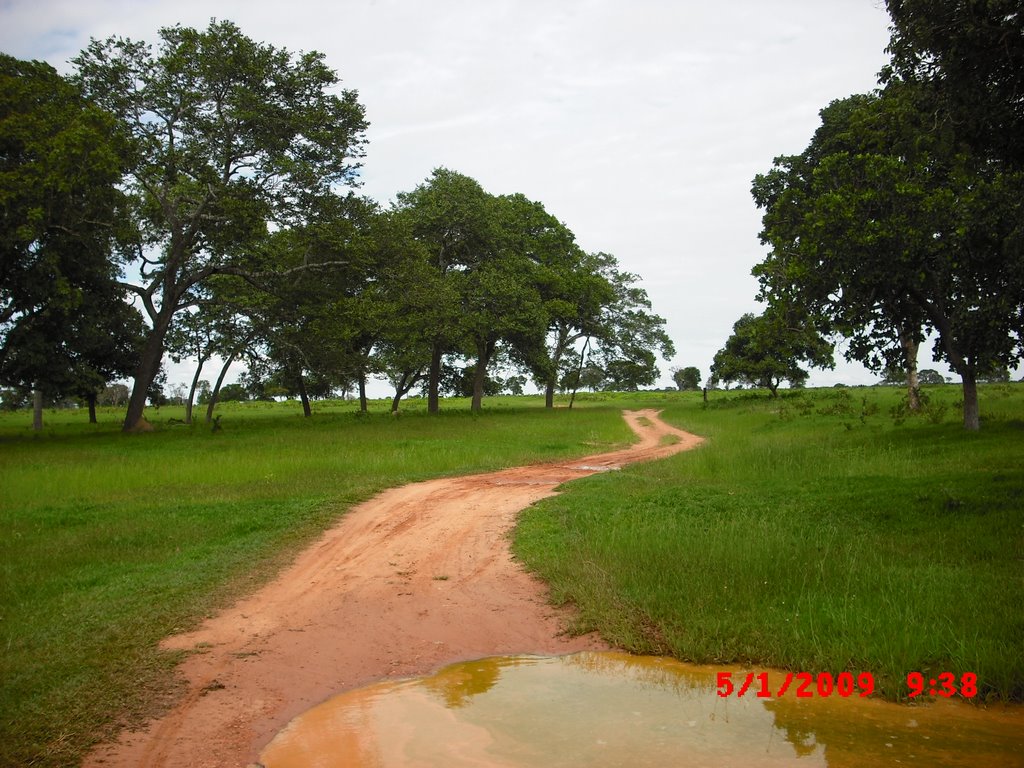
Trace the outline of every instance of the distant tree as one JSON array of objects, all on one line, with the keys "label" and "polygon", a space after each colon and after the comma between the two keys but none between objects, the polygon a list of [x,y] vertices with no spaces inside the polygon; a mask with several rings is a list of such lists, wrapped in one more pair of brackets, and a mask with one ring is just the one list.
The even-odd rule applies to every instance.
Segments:
[{"label": "distant tree", "polygon": [[1010,380],[1010,374],[1008,368],[1000,368],[984,373],[978,375],[978,383],[1008,383]]},{"label": "distant tree", "polygon": [[736,382],[769,389],[772,397],[777,397],[778,386],[786,380],[793,386],[801,386],[809,375],[799,365],[805,362],[815,367],[833,368],[832,346],[822,339],[814,328],[797,314],[787,315],[771,307],[763,315],[744,314],[735,324],[733,332],[722,349],[715,356],[711,368],[712,382]]},{"label": "distant tree", "polygon": [[5,387],[0,389],[0,410],[7,411],[15,411],[31,405],[31,400],[28,391]]},{"label": "distant tree", "polygon": [[148,402],[155,408],[160,408],[168,402],[165,390],[167,383],[167,376],[166,371],[161,365],[146,391],[146,397]]},{"label": "distant tree", "polygon": [[245,401],[249,400],[249,393],[244,385],[240,383],[231,383],[222,386],[219,395],[219,399],[224,402],[241,401]]},{"label": "distant tree", "polygon": [[527,348],[535,347],[543,336],[545,321],[540,294],[534,281],[532,265],[523,253],[513,250],[500,249],[493,258],[486,258],[459,275],[460,293],[463,298],[462,313],[465,332],[471,345],[469,350],[475,359],[471,407],[473,411],[480,411],[488,377],[488,369],[502,342],[513,346],[525,338]]},{"label": "distant tree", "polygon": [[932,369],[924,369],[919,372],[919,380],[922,385],[930,385],[945,384],[947,379],[937,371]]},{"label": "distant tree", "polygon": [[601,255],[611,261],[602,273],[608,279],[612,289],[612,299],[601,308],[601,313],[592,335],[587,336],[580,360],[582,366],[595,366],[603,372],[603,388],[618,391],[635,391],[641,387],[653,384],[660,374],[656,364],[658,354],[669,359],[675,354],[674,345],[664,330],[665,320],[651,311],[651,303],[646,291],[638,285],[640,279],[638,275],[619,271],[613,257]]},{"label": "distant tree", "polygon": [[514,396],[520,396],[524,394],[526,381],[526,377],[521,375],[516,375],[506,378],[503,386],[505,391]]},{"label": "distant tree", "polygon": [[680,391],[687,390],[696,390],[700,388],[700,383],[702,376],[700,371],[697,367],[689,366],[691,367],[673,369],[672,376],[674,382]]},{"label": "distant tree", "polygon": [[203,405],[209,401],[212,390],[211,384],[208,380],[202,379],[197,382],[196,391],[196,402]]},{"label": "distant tree", "polygon": [[615,259],[607,254],[588,254],[577,245],[573,233],[541,205],[520,195],[501,197],[503,242],[505,248],[527,259],[540,304],[537,320],[545,326],[541,335],[534,324],[527,324],[528,333],[516,333],[508,340],[511,354],[532,376],[545,393],[545,406],[551,409],[559,377],[571,351],[579,342],[600,332],[607,308],[616,300],[612,280],[618,268]]},{"label": "distant tree", "polygon": [[[598,366],[591,364],[585,364],[567,370],[560,381],[560,388],[564,391],[570,391],[574,393],[579,389],[587,389],[591,391],[598,391],[606,388],[608,381],[604,370]],[[572,355],[578,362],[581,358],[579,354]]]},{"label": "distant tree", "polygon": [[130,389],[124,383],[113,383],[107,385],[99,395],[97,401],[99,405],[119,407],[127,403],[128,398],[130,395]]}]

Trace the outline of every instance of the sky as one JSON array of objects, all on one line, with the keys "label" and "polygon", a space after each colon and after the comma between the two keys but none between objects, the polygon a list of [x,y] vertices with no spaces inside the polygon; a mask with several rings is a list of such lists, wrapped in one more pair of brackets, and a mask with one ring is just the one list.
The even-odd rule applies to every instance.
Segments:
[{"label": "sky", "polygon": [[[385,204],[425,180],[434,168],[445,167],[473,177],[491,194],[525,193],[569,227],[584,250],[614,253],[623,269],[638,274],[677,349],[675,359],[661,362],[661,385],[669,385],[670,367],[698,366],[706,381],[712,359],[743,312],[759,312],[751,269],[767,255],[758,238],[761,214],[749,194],[754,175],[770,170],[775,156],[802,152],[819,123],[818,112],[832,100],[872,90],[886,58],[889,19],[881,0],[560,0],[320,0],[218,2],[213,0],[0,0],[0,50],[19,58],[45,60],[64,73],[72,71],[67,61],[94,39],[118,36],[154,42],[159,28],[176,24],[204,28],[212,18],[234,21],[248,37],[294,52],[318,50],[364,105],[370,125],[360,191]],[[879,378],[857,364],[844,363],[840,346],[835,371],[813,371],[809,385],[871,384]],[[922,344],[920,367],[948,372]],[[171,382],[191,375],[171,367]]]}]

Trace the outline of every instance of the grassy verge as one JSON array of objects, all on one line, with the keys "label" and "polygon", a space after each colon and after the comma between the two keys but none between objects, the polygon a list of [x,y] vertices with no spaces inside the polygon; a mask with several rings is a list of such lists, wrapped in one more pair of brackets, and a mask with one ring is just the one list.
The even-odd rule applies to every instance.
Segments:
[{"label": "grassy verge", "polygon": [[682,397],[662,411],[667,421],[710,438],[698,451],[569,484],[562,494],[528,510],[516,531],[515,552],[551,584],[556,600],[574,602],[580,609],[580,629],[599,629],[608,640],[634,651],[666,653],[694,662],[763,665],[798,671],[872,671],[881,693],[892,700],[906,697],[906,673],[976,672],[982,698],[1024,701],[1024,385],[982,388],[983,431],[973,435],[960,428],[956,386],[931,388],[929,412],[923,417],[892,417],[900,393],[883,389],[842,389],[790,393],[777,401],[749,393],[713,393],[706,409],[698,394]]},{"label": "grassy verge", "polygon": [[100,412],[101,424],[89,425],[83,412],[47,412],[44,434],[32,435],[28,413],[0,416],[0,766],[65,766],[75,764],[88,746],[118,726],[152,714],[152,703],[172,694],[174,656],[156,649],[163,636],[189,628],[233,596],[256,587],[351,505],[381,489],[432,476],[459,474],[605,450],[631,440],[616,408],[543,411],[537,399],[496,399],[479,418],[466,413],[466,403],[453,403],[439,418],[427,418],[413,401],[404,416],[394,419],[383,410],[360,417],[350,403],[319,403],[313,419],[303,419],[296,404],[246,404],[221,407],[221,431],[170,424],[184,414],[166,408],[148,417],[159,427],[156,433],[128,436],[118,433],[122,411]]}]

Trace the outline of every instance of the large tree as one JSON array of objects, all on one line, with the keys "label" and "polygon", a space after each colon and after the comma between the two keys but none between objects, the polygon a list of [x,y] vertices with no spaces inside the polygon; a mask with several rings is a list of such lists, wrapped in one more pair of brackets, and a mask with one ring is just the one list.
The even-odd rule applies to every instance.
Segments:
[{"label": "large tree", "polygon": [[912,360],[924,330],[933,328],[939,338],[933,353],[956,370],[963,382],[965,428],[979,428],[976,376],[982,371],[1014,365],[1024,351],[1024,267],[1022,263],[1024,176],[976,155],[951,122],[935,123],[934,92],[911,83],[892,82],[883,93],[838,101],[822,112],[823,124],[802,156],[778,159],[772,172],[754,180],[754,199],[765,209],[762,239],[772,250],[756,271],[768,301],[801,305],[824,320],[824,327],[853,339],[847,353],[877,369]]},{"label": "large tree", "polygon": [[[498,250],[500,233],[495,200],[471,177],[443,168],[433,170],[430,178],[411,192],[398,194],[395,213],[404,220],[421,247],[418,252],[426,259],[425,269],[416,271],[423,276],[427,294],[419,290],[411,297],[410,310],[418,310],[420,321],[427,334],[430,350],[427,384],[428,412],[437,413],[439,408],[439,389],[444,355],[459,351],[467,343],[465,305],[466,292],[475,286],[465,279],[465,273],[494,257]],[[479,327],[478,317],[474,316],[471,323]]]},{"label": "large tree", "polygon": [[555,390],[566,365],[571,364],[576,346],[588,337],[594,337],[602,331],[602,321],[607,319],[606,311],[617,299],[613,284],[617,266],[614,258],[606,254],[588,254],[576,244],[574,234],[538,202],[531,201],[521,195],[503,197],[506,213],[504,223],[508,247],[528,260],[532,279],[537,289],[540,305],[535,319],[544,325],[543,334],[533,325],[529,334],[521,334],[513,341],[512,356],[517,362],[529,369],[537,383],[544,389],[546,408],[553,408]]},{"label": "large tree", "polygon": [[[93,405],[97,394],[112,376],[123,375],[133,362],[138,329],[137,314],[125,301],[124,291],[118,283],[119,264],[112,258],[125,201],[117,187],[123,167],[123,145],[114,120],[82,97],[78,89],[45,63],[20,61],[0,53],[0,200],[4,206],[0,237],[0,381],[24,390],[33,389],[51,399],[68,395],[83,396]],[[38,408],[34,426],[42,426]]]},{"label": "large tree", "polygon": [[931,89],[938,102],[931,118],[952,122],[977,153],[1019,169],[1024,169],[1024,54],[1024,15],[1019,0],[886,0],[886,7],[892,19],[890,47],[892,61],[882,74],[885,83],[897,80],[919,83]]},{"label": "large tree", "polygon": [[[298,226],[316,216],[336,184],[352,184],[366,124],[356,93],[338,88],[339,79],[317,52],[298,55],[250,40],[231,22],[213,22],[203,31],[177,26],[160,29],[160,44],[155,53],[146,44],[121,38],[93,42],[75,60],[78,81],[90,98],[111,112],[133,142],[134,154],[124,185],[134,200],[140,233],[135,254],[140,280],[131,284],[152,324],[139,364],[124,426],[131,430],[142,418],[146,393],[163,357],[165,337],[177,313],[189,304],[189,290],[217,274],[244,274],[251,269],[250,258],[266,242],[268,230]],[[323,259],[321,253],[303,253],[304,267]]]}]

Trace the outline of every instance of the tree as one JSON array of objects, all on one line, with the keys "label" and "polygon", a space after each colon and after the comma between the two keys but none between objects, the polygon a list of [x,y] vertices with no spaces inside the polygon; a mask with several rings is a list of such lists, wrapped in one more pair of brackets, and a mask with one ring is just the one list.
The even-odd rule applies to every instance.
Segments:
[{"label": "tree", "polygon": [[598,333],[603,310],[614,302],[615,296],[610,277],[616,266],[615,259],[605,254],[586,254],[576,243],[574,234],[540,204],[519,194],[500,197],[504,247],[510,252],[527,260],[523,276],[528,272],[536,290],[539,307],[534,307],[533,323],[528,323],[529,333],[518,333],[509,343],[515,361],[531,372],[535,380],[545,390],[545,407],[552,408],[558,379],[569,352],[584,338]]},{"label": "tree", "polygon": [[792,386],[801,386],[809,375],[799,364],[805,362],[815,367],[829,368],[833,367],[832,348],[805,319],[794,312],[787,314],[769,307],[762,315],[744,314],[734,325],[733,332],[722,349],[715,355],[711,368],[712,382],[738,382],[769,389],[772,397],[777,397],[778,386],[784,381],[789,381]]},{"label": "tree", "polygon": [[920,371],[920,383],[923,385],[931,385],[946,384],[946,379],[939,372],[932,369],[925,369]]},{"label": "tree", "polygon": [[244,386],[240,383],[232,383],[222,386],[220,392],[219,399],[224,402],[241,401],[245,401],[249,400],[249,394]]},{"label": "tree", "polygon": [[612,288],[612,299],[602,306],[596,326],[588,337],[581,363],[598,367],[604,374],[604,388],[619,391],[635,391],[640,387],[652,385],[660,374],[656,364],[656,354],[668,359],[675,354],[674,345],[664,330],[665,320],[650,311],[652,306],[646,290],[639,287],[639,275],[620,271],[614,257],[602,254],[607,263],[603,273]]},{"label": "tree", "polygon": [[[761,241],[773,249],[768,258],[753,270],[761,283],[761,300],[801,305],[813,316],[820,331],[846,336],[850,341],[845,351],[847,359],[860,361],[871,370],[901,368],[905,373],[911,410],[918,410],[917,355],[927,317],[883,274],[869,277],[860,258],[852,255],[844,262],[822,244],[829,229],[863,216],[872,223],[864,237],[878,263],[898,263],[922,224],[898,217],[886,222],[872,210],[855,210],[856,205],[844,207],[839,190],[844,178],[872,179],[875,188],[886,186],[886,176],[902,167],[901,161],[891,165],[878,163],[852,171],[843,164],[863,162],[865,149],[898,145],[908,162],[918,157],[915,128],[908,120],[905,105],[894,99],[883,103],[875,96],[856,96],[834,102],[821,112],[822,124],[801,156],[776,158],[773,171],[755,178],[752,192],[758,206],[764,209]],[[858,273],[858,280],[839,280],[836,273],[845,266]],[[867,200],[863,197],[854,199],[863,209]],[[874,199],[874,209],[884,208],[884,203]]]},{"label": "tree", "polygon": [[886,6],[892,20],[890,47],[892,61],[882,72],[883,81],[917,82],[929,87],[937,97],[938,109],[932,117],[952,122],[970,143],[974,151],[1020,170],[1024,165],[1024,98],[1024,18],[1018,0],[988,0],[984,2],[970,2],[963,0],[887,0]]},{"label": "tree", "polygon": [[97,399],[98,405],[109,406],[121,406],[127,403],[128,398],[130,395],[130,390],[125,384],[119,383],[113,383],[106,386]]},{"label": "tree", "polygon": [[[114,120],[81,97],[80,91],[44,63],[20,61],[0,53],[0,197],[4,205],[0,251],[0,380],[24,390],[33,389],[50,398],[79,394],[89,400],[91,417],[95,420],[95,397],[110,378],[124,374],[134,361],[138,313],[124,302],[124,292],[117,282],[119,266],[112,257],[124,200],[117,186],[122,170],[122,145]],[[41,409],[37,407],[34,427],[41,428]]]},{"label": "tree", "polygon": [[[129,286],[140,299],[152,324],[135,377],[135,384],[124,427],[131,430],[142,419],[145,393],[159,366],[166,336],[178,312],[189,305],[189,292],[216,274],[250,275],[250,260],[266,242],[269,225],[284,230],[315,217],[336,184],[352,184],[366,124],[354,91],[337,90],[338,78],[317,52],[298,55],[250,40],[232,23],[212,21],[204,32],[178,26],[160,29],[160,46],[155,56],[146,44],[118,38],[92,42],[75,60],[77,80],[90,98],[113,113],[135,149],[124,184],[133,199],[140,230],[135,255],[142,281]],[[320,261],[316,253],[303,254],[303,269]]]},{"label": "tree", "polygon": [[696,367],[690,366],[691,367],[673,369],[672,376],[674,382],[680,391],[691,390],[696,390],[700,388],[701,374],[700,370]]},{"label": "tree", "polygon": [[1024,175],[1008,171],[972,153],[950,124],[935,124],[933,94],[912,84],[893,82],[883,93],[835,102],[822,113],[823,123],[807,151],[797,158],[778,158],[774,172],[755,179],[754,196],[765,212],[762,240],[772,248],[769,257],[756,269],[765,299],[803,305],[830,330],[853,338],[848,353],[876,368],[896,363],[899,349],[908,365],[926,328],[934,329],[939,339],[932,354],[948,363],[963,379],[965,426],[978,429],[977,373],[1000,366],[1013,367],[1024,352],[1024,229]]},{"label": "tree", "polygon": [[[494,201],[475,180],[444,168],[434,169],[429,179],[412,191],[397,195],[396,214],[404,218],[414,238],[421,243],[426,269],[416,270],[423,280],[421,291],[410,297],[418,302],[408,308],[419,312],[419,321],[425,330],[430,352],[427,380],[428,413],[437,413],[442,361],[443,355],[459,350],[466,342],[464,307],[465,290],[473,287],[461,277],[464,273],[496,252],[499,234]],[[486,343],[480,354],[487,354]]]}]

